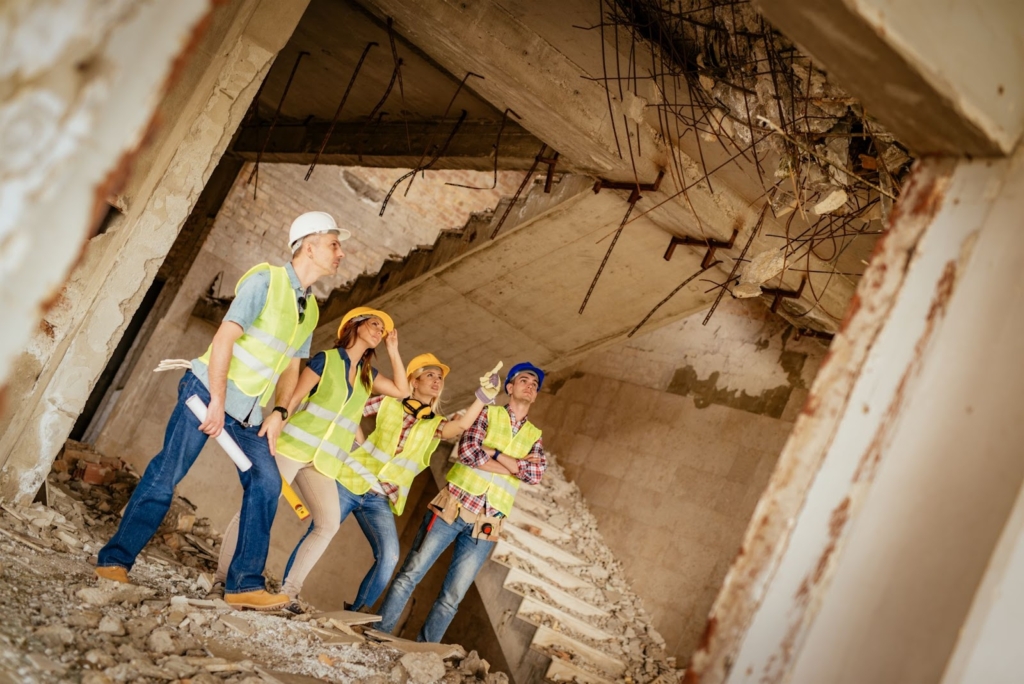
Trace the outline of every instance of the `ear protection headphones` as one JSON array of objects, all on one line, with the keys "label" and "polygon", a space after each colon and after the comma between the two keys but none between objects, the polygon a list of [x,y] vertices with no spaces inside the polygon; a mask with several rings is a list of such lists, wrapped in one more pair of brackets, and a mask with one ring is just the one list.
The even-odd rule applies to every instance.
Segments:
[{"label": "ear protection headphones", "polygon": [[435,415],[431,407],[428,403],[424,403],[411,397],[406,397],[402,402],[405,412],[413,416],[417,419],[421,419],[428,420],[433,419]]}]

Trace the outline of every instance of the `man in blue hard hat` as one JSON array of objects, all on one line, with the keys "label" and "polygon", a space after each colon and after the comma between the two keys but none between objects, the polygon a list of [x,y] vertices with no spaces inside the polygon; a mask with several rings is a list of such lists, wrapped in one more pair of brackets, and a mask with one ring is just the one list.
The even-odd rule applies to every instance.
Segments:
[{"label": "man in blue hard hat", "polygon": [[544,379],[544,371],[529,363],[520,363],[511,368],[504,384],[510,400],[505,406],[487,406],[461,438],[457,450],[458,459],[447,475],[448,486],[433,499],[412,547],[383,602],[379,628],[387,633],[394,630],[414,589],[442,552],[454,541],[455,549],[442,589],[417,637],[418,641],[439,642],[453,619],[460,603],[498,540],[503,522],[512,509],[516,492],[521,482],[534,485],[540,482],[547,465],[539,429],[527,420],[529,409],[535,401]]}]

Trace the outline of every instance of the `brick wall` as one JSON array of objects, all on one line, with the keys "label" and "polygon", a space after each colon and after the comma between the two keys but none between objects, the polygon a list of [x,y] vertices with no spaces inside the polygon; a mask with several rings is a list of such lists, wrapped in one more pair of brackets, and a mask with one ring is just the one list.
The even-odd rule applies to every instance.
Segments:
[{"label": "brick wall", "polygon": [[598,520],[601,533],[623,565],[666,641],[670,653],[686,664],[703,632],[706,617],[755,507],[826,350],[818,340],[794,340],[794,330],[758,302],[726,300],[705,328],[702,313],[594,354],[577,366],[567,381],[542,393],[530,415],[544,431],[546,447],[558,455],[569,477],[577,483]]}]

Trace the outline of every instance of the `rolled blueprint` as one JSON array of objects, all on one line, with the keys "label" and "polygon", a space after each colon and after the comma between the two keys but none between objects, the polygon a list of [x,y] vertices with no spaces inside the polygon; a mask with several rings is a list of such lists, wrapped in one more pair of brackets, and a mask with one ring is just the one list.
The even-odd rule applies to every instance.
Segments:
[{"label": "rolled blueprint", "polygon": [[[252,467],[252,463],[228,433],[223,429],[220,434],[215,438],[218,443],[241,471],[245,472]],[[201,422],[206,420],[208,407],[204,403],[197,395],[192,395],[185,402],[188,407]]]}]

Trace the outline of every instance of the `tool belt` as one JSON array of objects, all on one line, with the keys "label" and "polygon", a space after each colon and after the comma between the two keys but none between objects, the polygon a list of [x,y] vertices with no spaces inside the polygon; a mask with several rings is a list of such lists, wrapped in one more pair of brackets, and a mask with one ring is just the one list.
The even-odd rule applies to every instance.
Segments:
[{"label": "tool belt", "polygon": [[446,486],[427,506],[447,524],[452,525],[456,518],[460,518],[468,524],[473,525],[472,538],[495,542],[499,540],[502,527],[505,518],[501,516],[487,516],[484,512],[478,513],[473,513],[465,509],[457,499],[451,495]]}]

